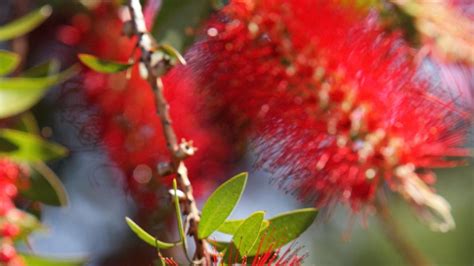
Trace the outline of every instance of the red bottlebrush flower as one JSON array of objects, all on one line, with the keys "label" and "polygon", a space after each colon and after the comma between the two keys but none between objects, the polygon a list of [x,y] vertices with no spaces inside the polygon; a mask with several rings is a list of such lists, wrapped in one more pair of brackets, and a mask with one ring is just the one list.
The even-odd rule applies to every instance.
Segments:
[{"label": "red bottlebrush flower", "polygon": [[18,165],[5,158],[0,158],[0,264],[3,265],[20,266],[24,265],[23,261],[18,256],[11,240],[20,233],[20,229],[16,224],[12,224],[9,220],[9,216],[15,212],[15,208],[13,200],[17,193],[16,181],[18,180],[21,171]]},{"label": "red bottlebrush flower", "polygon": [[[296,247],[294,242],[288,247],[284,249],[281,248],[274,250],[273,246],[267,244],[265,237],[262,237],[257,244],[258,249],[255,256],[249,257],[244,255],[241,259],[236,248],[231,246],[227,258],[221,253],[215,250],[212,254],[212,265],[220,265],[224,263],[228,265],[235,265],[239,264],[257,266],[269,265],[282,266],[284,265],[295,266],[303,265],[303,262],[307,255],[307,254],[302,255],[300,254],[302,247]],[[266,247],[263,250],[262,247]],[[171,263],[166,265],[172,265]]]},{"label": "red bottlebrush flower", "polygon": [[17,189],[15,184],[20,174],[19,166],[7,159],[0,158],[0,217],[6,215],[14,206],[12,199],[17,195]]},{"label": "red bottlebrush flower", "polygon": [[0,265],[9,266],[24,266],[26,265],[23,259],[19,256],[18,255],[15,248],[9,239],[2,239],[0,242]]},{"label": "red bottlebrush flower", "polygon": [[15,248],[9,243],[2,243],[0,247],[0,262],[5,263],[7,263],[14,259],[17,255]]},{"label": "red bottlebrush flower", "polygon": [[18,226],[18,225],[7,223],[5,223],[0,226],[0,236],[10,238],[12,238],[16,236],[20,233],[20,229]]},{"label": "red bottlebrush flower", "polygon": [[377,188],[385,182],[417,207],[436,212],[442,221],[434,221],[434,217],[428,218],[434,228],[444,231],[455,226],[447,202],[433,192],[429,185],[435,177],[429,168],[455,165],[445,156],[462,156],[467,152],[459,147],[463,142],[459,120],[462,115],[452,104],[429,93],[428,82],[419,77],[411,58],[410,49],[397,34],[385,34],[372,15],[366,16],[350,6],[342,5],[337,1],[279,0],[244,1],[231,1],[208,25],[206,37],[191,49],[189,63],[199,78],[198,82],[206,93],[216,98],[217,110],[230,113],[239,119],[243,116],[254,124],[259,165],[277,175],[282,186],[289,190],[297,190],[302,199],[315,199],[320,206],[339,201],[347,202],[356,210],[373,201]]},{"label": "red bottlebrush flower", "polygon": [[[141,199],[146,201],[141,203],[153,209],[156,202],[156,190],[147,190],[144,186],[156,173],[156,168],[159,163],[169,161],[168,153],[162,131],[160,120],[156,112],[154,95],[148,83],[141,78],[135,66],[129,80],[124,73],[106,75],[87,70],[84,74],[84,86],[89,101],[98,108],[98,118],[90,121],[100,128],[100,135],[110,156],[127,175],[129,189]],[[224,175],[225,165],[230,162],[231,148],[229,143],[220,133],[220,129],[204,120],[203,111],[199,110],[197,102],[202,101],[199,95],[195,95],[192,72],[182,75],[175,75],[175,70],[163,79],[165,87],[165,95],[170,105],[170,110],[174,128],[179,137],[191,140],[198,149],[197,153],[186,161],[195,190],[198,195],[212,187],[217,178]],[[112,4],[108,3],[99,6],[86,23],[83,15],[78,15],[81,19],[73,17],[72,22],[78,30],[83,32],[80,43],[82,49],[99,57],[127,61],[131,55],[136,40],[122,36],[122,23],[118,16],[116,7]],[[94,25],[94,27],[85,27],[80,25]]]}]

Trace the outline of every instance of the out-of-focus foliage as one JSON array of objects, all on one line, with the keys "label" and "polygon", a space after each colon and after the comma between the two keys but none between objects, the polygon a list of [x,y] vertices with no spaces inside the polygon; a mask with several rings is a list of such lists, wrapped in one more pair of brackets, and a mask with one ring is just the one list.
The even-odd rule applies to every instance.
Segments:
[{"label": "out-of-focus foliage", "polygon": [[30,185],[28,188],[21,191],[21,194],[30,199],[34,201],[38,201],[52,206],[66,206],[68,203],[68,196],[66,191],[58,176],[46,165],[42,162],[32,162],[30,165],[30,177],[29,179]]},{"label": "out-of-focus foliage", "polygon": [[4,41],[12,39],[23,35],[31,31],[45,21],[51,14],[52,10],[50,6],[44,6],[6,25],[0,26],[0,41]]},{"label": "out-of-focus foliage", "polygon": [[30,108],[39,101],[50,87],[67,79],[75,73],[74,69],[70,69],[58,74],[41,77],[16,77],[8,78],[0,77],[0,118],[3,118],[16,115]]},{"label": "out-of-focus foliage", "polygon": [[0,50],[0,63],[1,61],[0,70],[0,75],[6,75],[10,73],[16,68],[20,61],[20,59],[18,55],[14,53],[7,51]]},{"label": "out-of-focus foliage", "polygon": [[7,156],[13,159],[29,162],[45,161],[57,159],[64,157],[67,153],[66,149],[60,145],[44,141],[43,139],[38,136],[28,133],[16,130],[8,129],[0,129],[0,144],[5,144],[1,147],[8,147],[6,151],[0,151],[0,156]]},{"label": "out-of-focus foliage", "polygon": [[47,257],[42,257],[32,254],[22,254],[21,256],[25,261],[27,265],[42,266],[79,266],[84,265],[87,259],[83,258],[65,258],[63,259]]},{"label": "out-of-focus foliage", "polygon": [[[67,150],[62,146],[45,140],[41,137],[35,120],[28,110],[41,99],[49,88],[71,77],[75,72],[72,68],[60,73],[52,73],[52,65],[41,66],[28,71],[22,75],[10,76],[20,63],[20,55],[7,51],[0,51],[0,163],[0,178],[1,184],[0,207],[1,240],[0,255],[0,265],[74,265],[79,262],[69,263],[57,261],[52,264],[50,260],[36,257],[18,255],[13,244],[20,241],[26,241],[31,233],[44,227],[35,216],[17,208],[14,201],[20,191],[22,200],[36,201],[53,205],[67,205],[67,196],[61,181],[44,162],[61,158],[67,155]],[[4,41],[17,38],[33,30],[45,21],[51,14],[52,10],[50,6],[44,6],[18,19],[0,27],[0,41]]]},{"label": "out-of-focus foliage", "polygon": [[163,0],[161,8],[153,25],[152,33],[156,38],[159,43],[168,44],[182,52],[190,45],[197,35],[199,28],[202,24],[203,20],[207,18],[213,9],[213,1],[209,0],[184,0],[180,1],[172,0]]}]

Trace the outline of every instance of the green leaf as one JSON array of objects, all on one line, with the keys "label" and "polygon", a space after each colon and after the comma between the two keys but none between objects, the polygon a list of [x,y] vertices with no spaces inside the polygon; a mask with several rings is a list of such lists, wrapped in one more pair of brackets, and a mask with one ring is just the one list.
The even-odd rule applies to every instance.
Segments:
[{"label": "green leaf", "polygon": [[22,76],[25,77],[44,77],[50,75],[54,75],[54,74],[59,72],[60,68],[60,64],[58,60],[57,59],[53,59],[32,67],[22,72]]},{"label": "green leaf", "polygon": [[25,260],[26,264],[26,265],[43,266],[80,266],[86,264],[87,260],[86,258],[59,258],[43,257],[31,254],[27,254],[23,253],[19,255]]},{"label": "green leaf", "polygon": [[196,34],[189,31],[196,31],[203,21],[208,17],[212,10],[212,0],[163,0],[160,11],[155,21],[151,32],[160,44],[168,44],[175,48],[182,53],[183,53],[186,47],[191,44]]},{"label": "green leaf", "polygon": [[264,211],[257,211],[249,216],[239,227],[236,232],[232,239],[232,241],[226,250],[224,255],[222,259],[223,262],[227,262],[231,261],[235,263],[240,262],[244,256],[245,256],[251,251],[252,247],[256,245],[262,230],[263,225]]},{"label": "green leaf", "polygon": [[53,160],[61,158],[67,155],[67,149],[60,145],[46,141],[39,137],[39,136],[21,131],[9,129],[0,129],[0,156],[4,155],[17,160],[33,162]]},{"label": "green leaf", "polygon": [[312,223],[316,217],[318,212],[316,208],[306,208],[283,213],[269,219],[270,225],[261,234],[262,243],[260,243],[252,248],[248,255],[251,256],[256,255],[259,245],[260,247],[260,251],[269,251],[269,249],[275,250],[292,241],[300,236]]},{"label": "green leaf", "polygon": [[52,14],[52,8],[48,5],[46,5],[18,19],[0,27],[0,41],[9,40],[23,35],[31,31],[37,27]]},{"label": "green leaf", "polygon": [[166,44],[162,44],[159,48],[160,49],[170,56],[172,58],[175,60],[177,60],[180,64],[185,65],[186,65],[186,61],[182,55],[180,54],[178,50],[171,46]]},{"label": "green leaf", "polygon": [[128,217],[125,218],[126,222],[132,231],[141,239],[148,244],[154,247],[165,249],[171,248],[181,244],[180,242],[176,243],[169,243],[157,240],[152,236],[149,234]]},{"label": "green leaf", "polygon": [[78,57],[83,64],[84,64],[93,70],[103,73],[116,73],[128,69],[132,64],[125,63],[121,63],[116,61],[101,59],[89,54],[79,54]]},{"label": "green leaf", "polygon": [[66,206],[68,203],[68,196],[66,191],[60,179],[47,165],[42,162],[36,162],[30,164],[31,170],[29,178],[30,184],[27,190],[22,190],[21,193],[25,197],[35,201],[54,206]]},{"label": "green leaf", "polygon": [[[218,231],[225,234],[234,235],[237,230],[241,224],[246,220],[242,219],[240,220],[227,220],[216,230]],[[262,230],[267,228],[269,225],[269,221],[267,220],[263,220],[262,229]]]},{"label": "green leaf", "polygon": [[46,92],[48,88],[71,77],[76,72],[74,67],[58,74],[39,78],[19,77],[11,78],[0,78],[0,119],[18,114],[30,108],[40,100]]},{"label": "green leaf", "polygon": [[177,190],[177,184],[176,179],[173,179],[173,183],[174,195],[173,199],[174,199],[175,208],[178,226],[180,237],[181,241],[183,241],[185,247],[186,245],[186,237],[183,225],[181,214],[180,205]]},{"label": "green leaf", "polygon": [[239,201],[244,190],[247,180],[248,173],[242,173],[233,177],[217,188],[208,199],[204,205],[198,230],[198,235],[200,239],[205,239],[224,223]]},{"label": "green leaf", "polygon": [[158,259],[155,260],[154,266],[167,266],[167,263],[164,257],[160,255],[159,254]]},{"label": "green leaf", "polygon": [[[177,191],[177,183],[176,179],[173,179],[173,183],[174,195],[173,197],[175,206],[176,215],[178,227],[178,231],[180,236],[180,241],[182,244],[184,254],[185,252],[186,257],[188,257],[186,236],[183,224],[180,207],[180,203]],[[189,257],[188,260],[190,260]]]},{"label": "green leaf", "polygon": [[18,65],[20,61],[20,58],[18,54],[11,52],[3,50],[0,50],[0,75],[6,75],[11,73]]},{"label": "green leaf", "polygon": [[259,238],[260,233],[263,225],[263,221],[265,213],[262,211],[257,211],[251,215],[241,224],[234,235],[232,241],[241,256],[248,254]]},{"label": "green leaf", "polygon": [[35,118],[31,112],[24,112],[19,118],[18,124],[17,124],[15,128],[23,131],[38,135],[40,134],[40,131],[37,122]]}]

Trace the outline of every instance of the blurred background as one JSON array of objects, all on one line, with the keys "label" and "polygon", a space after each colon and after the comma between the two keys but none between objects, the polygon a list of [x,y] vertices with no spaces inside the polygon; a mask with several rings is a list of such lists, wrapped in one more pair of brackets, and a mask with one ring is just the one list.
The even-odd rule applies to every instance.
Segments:
[{"label": "blurred background", "polygon": [[[49,230],[33,234],[30,242],[32,249],[39,254],[72,257],[88,257],[88,265],[149,265],[156,256],[154,250],[136,238],[125,224],[124,217],[143,217],[132,196],[126,190],[126,175],[108,155],[107,149],[99,138],[100,131],[90,121],[95,119],[98,111],[88,103],[83,91],[81,77],[76,77],[50,90],[45,98],[33,110],[41,128],[47,129],[47,137],[67,147],[71,151],[70,156],[50,165],[62,179],[69,194],[70,204],[64,208],[42,206],[42,220]],[[439,171],[435,190],[450,202],[457,229],[446,233],[434,233],[416,219],[410,207],[396,195],[389,196],[393,214],[408,238],[437,265],[474,265],[474,167],[472,160],[465,166]],[[377,220],[371,216],[352,216],[345,206],[337,206],[327,210],[322,210],[316,221],[304,235],[296,241],[296,246],[304,246],[303,252],[308,254],[304,265],[404,265],[404,261],[383,234]],[[24,58],[24,69],[55,57],[65,66],[77,63],[76,54],[80,49],[80,37],[69,26],[71,17],[95,6],[97,1],[61,0],[0,0],[0,26],[36,7],[46,4],[52,5],[54,12],[52,17],[25,40],[28,48]],[[278,190],[266,172],[250,171],[249,184],[242,199],[232,217],[242,218],[257,210],[264,210],[271,216],[283,211],[310,206],[296,201],[293,196]],[[152,231],[165,233],[165,238],[175,238],[171,230],[165,230],[173,223],[164,217],[169,210],[164,209],[162,214],[153,216],[150,223]],[[252,168],[252,151],[246,151],[236,164],[225,171],[226,177]],[[472,91],[473,77],[472,66],[468,71],[468,90]],[[197,1],[189,4],[192,8],[183,8],[183,16],[194,19],[186,13],[190,9],[196,10]],[[428,62],[426,68],[436,76],[437,70]],[[159,7],[160,1],[150,1],[149,6]],[[0,48],[11,48],[11,44],[1,43]],[[211,190],[204,190],[202,200]],[[182,46],[185,41],[178,39]],[[472,5],[466,5],[472,11]]]}]

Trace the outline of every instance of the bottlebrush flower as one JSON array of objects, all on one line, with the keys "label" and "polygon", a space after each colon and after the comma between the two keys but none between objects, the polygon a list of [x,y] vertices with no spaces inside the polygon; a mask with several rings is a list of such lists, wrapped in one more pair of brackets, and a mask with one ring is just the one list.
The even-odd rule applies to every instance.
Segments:
[{"label": "bottlebrush flower", "polygon": [[[282,265],[294,266],[298,266],[302,265],[306,255],[299,255],[300,248],[296,248],[292,245],[285,250],[281,249],[281,248],[275,251],[270,247],[269,250],[263,251],[258,253],[255,257],[251,258],[244,257],[242,261],[242,265],[262,266],[267,265],[284,266]],[[237,264],[238,262],[231,263],[228,265]],[[262,238],[261,243],[264,242]]]},{"label": "bottlebrush flower", "polygon": [[17,255],[16,250],[13,244],[13,238],[17,236],[20,232],[19,226],[11,222],[10,216],[16,212],[15,205],[14,207],[13,199],[17,194],[16,182],[20,174],[20,168],[16,164],[5,158],[0,158],[0,264],[10,266],[20,266],[24,265],[22,259]]},{"label": "bottlebrush flower", "polygon": [[377,189],[385,183],[419,209],[434,229],[445,231],[454,227],[449,204],[430,187],[434,180],[433,167],[454,166],[456,162],[445,160],[445,156],[464,156],[467,152],[459,147],[463,140],[460,120],[464,116],[452,104],[431,94],[426,80],[419,76],[413,63],[410,49],[397,34],[384,33],[373,15],[365,15],[349,5],[340,5],[339,1],[281,0],[234,0],[207,24],[205,37],[191,49],[188,62],[204,92],[214,97],[217,110],[251,122],[256,130],[256,148],[259,160],[258,165],[274,173],[281,186],[290,191],[296,190],[301,199],[314,199],[319,206],[341,201],[349,203],[354,211],[373,202]]},{"label": "bottlebrush flower", "polygon": [[[87,69],[84,73],[84,88],[88,99],[98,110],[98,118],[90,121],[94,126],[99,128],[101,137],[111,158],[127,175],[129,189],[135,194],[142,205],[152,208],[156,205],[156,188],[148,189],[144,186],[156,173],[156,168],[159,163],[169,161],[170,159],[163,135],[161,123],[156,111],[154,95],[148,83],[141,78],[135,65],[129,80],[124,72],[108,76]],[[219,177],[224,176],[223,171],[231,160],[231,145],[220,132],[223,131],[205,120],[203,111],[197,107],[201,99],[193,90],[193,72],[183,75],[168,74],[163,80],[165,87],[165,95],[170,105],[170,110],[174,128],[179,137],[190,139],[198,149],[197,153],[186,161],[195,190],[198,195],[210,188]],[[110,3],[104,3],[95,9],[92,16],[79,14],[72,18],[71,26],[81,33],[79,44],[81,50],[103,58],[127,61],[132,54],[136,39],[129,39],[121,34],[123,24],[118,15],[117,7]]]},{"label": "bottlebrush flower", "polygon": [[17,188],[15,184],[17,179],[20,174],[20,170],[18,166],[9,160],[4,158],[0,158],[0,217],[5,216],[14,206],[12,199],[16,196],[17,192]]},{"label": "bottlebrush flower", "polygon": [[411,0],[407,1],[403,0],[390,0],[398,6],[412,18],[426,50],[430,51],[437,57],[448,61],[461,62],[472,65],[474,64],[474,52],[472,48],[474,44],[474,18],[468,14],[464,15],[462,10],[473,6],[470,2],[463,3],[460,1],[444,0],[433,2],[429,1]]}]

